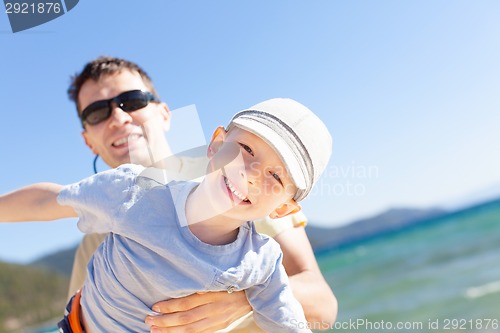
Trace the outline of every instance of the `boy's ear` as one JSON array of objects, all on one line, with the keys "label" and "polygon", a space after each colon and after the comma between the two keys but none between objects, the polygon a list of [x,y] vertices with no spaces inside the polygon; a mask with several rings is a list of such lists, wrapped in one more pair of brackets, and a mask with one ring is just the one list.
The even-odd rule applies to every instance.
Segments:
[{"label": "boy's ear", "polygon": [[223,126],[219,126],[214,132],[210,143],[208,147],[208,157],[211,158],[220,148],[225,139],[226,135],[226,131]]},{"label": "boy's ear", "polygon": [[279,207],[274,210],[274,211],[269,214],[270,218],[275,219],[287,216],[287,215],[294,214],[300,211],[301,210],[301,206],[293,199],[290,200],[284,203]]}]

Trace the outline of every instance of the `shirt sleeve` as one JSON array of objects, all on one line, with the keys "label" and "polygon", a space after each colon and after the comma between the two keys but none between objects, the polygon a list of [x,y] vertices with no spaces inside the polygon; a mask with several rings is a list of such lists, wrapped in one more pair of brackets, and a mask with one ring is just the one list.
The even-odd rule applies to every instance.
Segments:
[{"label": "shirt sleeve", "polygon": [[288,278],[284,268],[281,262],[281,255],[276,263],[273,271],[269,277],[264,283],[257,285],[245,290],[248,301],[253,308],[254,318],[257,324],[266,332],[281,333],[297,333],[312,332],[309,328],[301,305],[293,295],[290,285],[288,283]]},{"label": "shirt sleeve", "polygon": [[65,186],[58,196],[57,200],[59,204],[73,207],[79,216],[78,227],[83,233],[103,233],[112,232],[116,221],[127,207],[133,195],[131,189],[135,184],[135,180],[138,175],[145,167],[127,164],[114,169],[108,170],[94,175],[74,184]]},{"label": "shirt sleeve", "polygon": [[306,226],[307,222],[307,218],[303,212],[299,211],[297,213],[280,218],[276,219],[272,219],[269,217],[255,221],[255,225],[258,232],[265,234],[273,238],[282,232],[286,230],[291,229],[295,227]]}]

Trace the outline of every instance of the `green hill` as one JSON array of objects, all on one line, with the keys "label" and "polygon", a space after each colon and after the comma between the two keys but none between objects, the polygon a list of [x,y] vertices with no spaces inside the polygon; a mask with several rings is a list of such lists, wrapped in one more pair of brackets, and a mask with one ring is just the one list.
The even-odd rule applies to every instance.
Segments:
[{"label": "green hill", "polygon": [[27,327],[49,321],[62,316],[65,305],[69,280],[67,277],[39,268],[21,265],[0,262],[0,333],[25,332]]},{"label": "green hill", "polygon": [[52,272],[59,273],[67,277],[71,276],[71,272],[77,246],[58,251],[40,258],[32,262],[31,265],[35,267],[43,268],[47,270]]}]

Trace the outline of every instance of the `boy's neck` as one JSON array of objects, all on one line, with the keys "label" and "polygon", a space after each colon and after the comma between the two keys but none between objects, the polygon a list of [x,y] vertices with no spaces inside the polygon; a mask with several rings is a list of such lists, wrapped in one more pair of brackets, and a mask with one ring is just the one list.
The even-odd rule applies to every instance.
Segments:
[{"label": "boy's neck", "polygon": [[201,241],[207,244],[214,245],[224,245],[232,243],[236,240],[238,235],[239,229],[225,230],[221,227],[219,230],[215,227],[210,225],[208,220],[206,224],[205,221],[193,224],[189,224],[188,226],[191,232]]},{"label": "boy's neck", "polygon": [[217,213],[211,206],[209,201],[206,196],[207,192],[200,183],[188,196],[185,209],[187,223],[190,230],[200,241],[212,245],[222,245],[232,243],[237,239],[239,228],[245,221],[232,219]]}]

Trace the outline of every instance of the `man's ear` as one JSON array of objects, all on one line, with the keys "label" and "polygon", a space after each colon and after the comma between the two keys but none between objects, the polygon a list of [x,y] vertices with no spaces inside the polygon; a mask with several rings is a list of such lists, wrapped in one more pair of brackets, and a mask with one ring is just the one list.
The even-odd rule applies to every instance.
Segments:
[{"label": "man's ear", "polygon": [[169,131],[171,122],[171,114],[167,104],[163,102],[161,102],[157,104],[163,123],[162,127],[165,132]]},{"label": "man's ear", "polygon": [[98,153],[94,148],[90,141],[92,141],[88,138],[87,133],[84,129],[81,133],[86,145],[90,148],[95,155],[99,154]]},{"label": "man's ear", "polygon": [[269,214],[270,218],[275,219],[287,216],[287,215],[294,214],[300,211],[301,207],[294,199],[290,199],[290,200],[284,203]]},{"label": "man's ear", "polygon": [[207,154],[210,159],[220,148],[225,139],[226,135],[226,131],[223,126],[219,126],[214,132],[210,143],[208,147],[208,151]]}]

